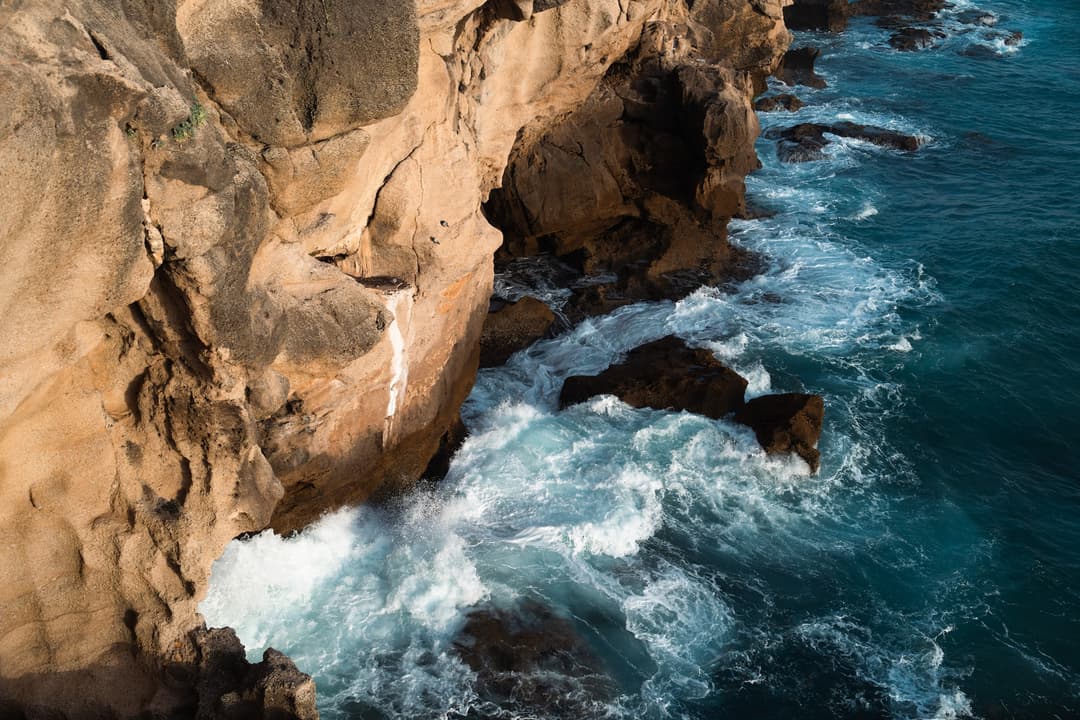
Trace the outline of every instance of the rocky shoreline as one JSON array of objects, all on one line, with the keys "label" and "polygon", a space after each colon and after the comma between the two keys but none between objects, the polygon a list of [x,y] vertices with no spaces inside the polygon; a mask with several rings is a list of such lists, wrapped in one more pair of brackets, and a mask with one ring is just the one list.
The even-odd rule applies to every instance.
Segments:
[{"label": "rocky shoreline", "polygon": [[[850,13],[880,15],[907,49],[932,44],[936,2],[733,0],[481,0],[323,3],[321,9],[269,0],[106,3],[36,0],[0,11],[0,79],[10,100],[0,123],[0,256],[4,340],[0,345],[0,518],[10,539],[0,550],[0,712],[23,718],[174,717],[317,717],[313,682],[277,652],[250,666],[230,630],[206,630],[197,611],[214,560],[234,537],[265,528],[294,533],[329,510],[393,495],[442,473],[463,432],[458,414],[479,366],[498,365],[535,340],[631,302],[681,298],[700,286],[738,282],[757,273],[761,260],[727,242],[727,221],[749,215],[743,178],[758,167],[756,111],[798,109],[797,87],[818,85],[813,48],[790,49],[788,27],[840,30]],[[596,378],[567,381],[566,402],[609,391],[643,407],[680,408],[745,423],[767,451],[798,454],[815,470],[824,404],[817,395],[782,395],[744,400],[745,381],[695,350],[662,340],[660,359],[635,354]],[[919,143],[883,129],[841,124],[794,126],[781,132],[787,160],[813,160],[834,136],[855,137],[909,152]],[[565,305],[492,294],[496,270],[540,256],[559,264]],[[469,627],[502,643],[521,640],[497,611]],[[494,694],[513,692],[486,658],[476,656]],[[539,608],[526,608],[538,625],[565,634],[566,625]],[[793,90],[762,96],[774,72]],[[699,407],[701,383],[725,402]],[[678,373],[654,375],[661,362]]]}]

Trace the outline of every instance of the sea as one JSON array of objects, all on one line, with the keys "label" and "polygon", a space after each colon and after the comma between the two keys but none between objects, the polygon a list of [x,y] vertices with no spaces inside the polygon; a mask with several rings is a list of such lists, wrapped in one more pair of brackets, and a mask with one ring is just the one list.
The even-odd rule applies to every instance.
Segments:
[{"label": "sea", "polygon": [[[797,33],[793,46],[817,45],[826,89],[794,89],[807,105],[796,113],[761,114],[762,127],[847,120],[915,134],[925,142],[918,152],[901,152],[838,137],[818,162],[781,164],[773,140],[758,141],[762,168],[748,179],[748,197],[772,216],[732,222],[732,241],[765,257],[764,272],[738,284],[699,290],[681,301],[635,304],[587,321],[515,355],[504,367],[482,370],[463,411],[470,434],[444,479],[386,505],[339,510],[289,539],[265,533],[232,543],[217,564],[201,611],[210,626],[233,626],[255,661],[272,645],[316,678],[322,718],[793,718],[1080,718],[1080,181],[1080,4],[1074,0],[956,0],[940,17],[941,38],[929,50],[897,52],[871,18],[857,18],[843,34]],[[560,411],[557,396],[566,376],[597,373],[642,343],[673,333],[710,351],[749,380],[748,395],[810,391],[826,398],[820,474],[810,476],[800,460],[764,455],[747,427],[679,412],[634,409],[607,395]],[[615,690],[593,698],[582,685],[572,710],[512,696],[493,701],[454,646],[476,607],[518,608],[524,600],[540,603],[572,626],[612,680]],[[566,292],[537,280],[528,290],[558,307]],[[521,291],[521,277],[500,276],[502,291]],[[1011,30],[1024,33],[1020,44],[1004,42]]]}]

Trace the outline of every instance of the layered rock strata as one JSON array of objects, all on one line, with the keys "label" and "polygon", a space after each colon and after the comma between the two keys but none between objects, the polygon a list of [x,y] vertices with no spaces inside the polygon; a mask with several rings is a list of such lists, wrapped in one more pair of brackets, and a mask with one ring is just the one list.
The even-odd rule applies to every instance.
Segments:
[{"label": "layered rock strata", "polygon": [[[213,562],[230,538],[267,527],[295,531],[326,510],[409,486],[456,437],[457,409],[471,387],[500,234],[481,213],[481,202],[506,181],[541,209],[520,238],[555,236],[572,247],[584,233],[625,223],[628,238],[663,227],[666,247],[639,280],[660,294],[677,285],[678,270],[717,272],[732,252],[721,241],[723,220],[742,209],[742,176],[754,167],[751,96],[787,46],[780,0],[638,0],[462,0],[285,2],[281,0],[28,0],[0,6],[0,191],[0,338],[0,607],[0,700],[26,717],[221,716],[260,704],[279,718],[309,713],[308,681],[274,654],[253,669],[234,666],[235,694],[214,686],[198,607]],[[528,157],[577,173],[577,143],[589,159],[589,183],[530,187]],[[632,175],[590,161],[613,149],[636,164]]]}]

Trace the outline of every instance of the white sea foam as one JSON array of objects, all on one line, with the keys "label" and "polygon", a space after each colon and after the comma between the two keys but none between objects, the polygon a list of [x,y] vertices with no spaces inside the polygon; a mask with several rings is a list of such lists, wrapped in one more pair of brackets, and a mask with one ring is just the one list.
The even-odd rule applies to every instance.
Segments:
[{"label": "white sea foam", "polygon": [[[357,716],[356,703],[390,717],[433,718],[465,714],[477,701],[473,675],[451,648],[467,612],[480,601],[506,602],[525,595],[567,605],[575,614],[609,616],[615,628],[600,643],[611,662],[624,664],[632,686],[611,708],[612,717],[680,717],[679,703],[711,693],[733,642],[759,636],[764,647],[780,644],[791,627],[747,626],[746,610],[726,594],[737,585],[768,607],[774,602],[767,580],[707,569],[705,555],[724,568],[801,568],[822,557],[855,552],[849,526],[883,517],[873,467],[889,467],[892,482],[904,476],[904,462],[881,435],[879,421],[903,403],[903,388],[877,372],[883,357],[895,362],[922,336],[897,308],[926,306],[938,301],[934,282],[920,266],[882,265],[834,229],[840,221],[865,220],[877,213],[872,187],[853,198],[835,196],[830,183],[872,155],[839,142],[826,162],[784,167],[763,151],[765,167],[747,186],[782,211],[776,218],[732,223],[733,240],[767,257],[767,271],[729,291],[705,288],[680,301],[630,305],[516,354],[505,367],[482,370],[463,414],[471,432],[438,490],[416,494],[389,510],[358,509],[332,514],[291,539],[267,534],[232,544],[215,567],[211,591],[201,608],[211,624],[234,626],[254,657],[272,643],[317,675],[324,719]],[[765,455],[748,427],[684,413],[635,409],[608,395],[559,411],[557,397],[566,376],[599,373],[636,346],[672,333],[710,351],[748,379],[747,396],[802,390],[800,366],[822,367],[828,406],[822,472],[811,480],[802,459]],[[886,638],[848,617],[825,617],[798,624],[796,633],[826,654],[838,655],[897,699],[896,717],[965,717],[971,707],[950,673],[950,659],[933,635],[891,616],[882,625],[897,629]],[[537,265],[497,279],[497,290],[510,299],[533,293],[558,308],[566,297],[549,266]],[[800,121],[852,121],[919,133],[907,119],[829,100],[799,112]],[[746,683],[769,682],[756,668],[747,669]]]},{"label": "white sea foam", "polygon": [[853,219],[859,221],[868,219],[877,215],[879,210],[871,204],[865,203],[862,207],[852,218]]}]

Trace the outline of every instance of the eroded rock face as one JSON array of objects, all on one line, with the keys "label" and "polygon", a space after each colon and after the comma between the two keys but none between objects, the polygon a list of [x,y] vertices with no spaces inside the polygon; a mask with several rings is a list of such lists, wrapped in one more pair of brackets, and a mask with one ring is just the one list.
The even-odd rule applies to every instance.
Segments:
[{"label": "eroded rock face", "polygon": [[[685,126],[651,127],[649,98],[677,92],[679,111],[700,134],[694,182],[670,191],[671,171],[640,193],[620,188],[615,213],[596,213],[606,230],[627,219],[713,238],[713,224],[741,206],[741,178],[754,164],[749,93],[787,44],[778,0],[695,2],[693,11],[681,0],[554,0],[284,3],[275,1],[30,0],[0,7],[0,192],[0,492],[0,695],[35,717],[120,716],[207,706],[191,671],[201,658],[199,603],[213,562],[230,538],[266,527],[295,531],[326,510],[405,487],[422,475],[449,435],[474,377],[500,233],[480,213],[480,202],[504,181],[506,166],[561,130],[586,100],[605,107],[602,80],[638,58],[678,58],[691,47],[715,63],[665,63],[621,106],[653,148],[664,148]],[[662,291],[674,271],[727,261],[727,247],[677,245],[642,276]],[[244,708],[266,699],[292,673],[270,656],[264,677],[238,691]],[[564,138],[589,138],[607,116],[598,111]]]},{"label": "eroded rock face", "polygon": [[592,279],[569,303],[570,318],[604,312],[639,299],[680,298],[701,285],[749,275],[752,260],[726,242],[726,221],[744,211],[744,177],[759,166],[752,144],[760,130],[750,102],[778,61],[789,39],[779,2],[748,3],[731,0],[710,0],[679,7],[677,3],[645,26],[640,45],[621,62],[612,66],[583,106],[538,138],[522,137],[516,144],[502,184],[484,208],[506,237],[499,257],[508,258],[550,253]]},{"label": "eroded rock face", "polygon": [[815,73],[814,66],[817,58],[820,54],[820,49],[815,47],[803,47],[790,50],[784,54],[782,61],[774,74],[777,79],[790,86],[801,85],[808,87],[820,89],[826,87],[826,81]]}]

